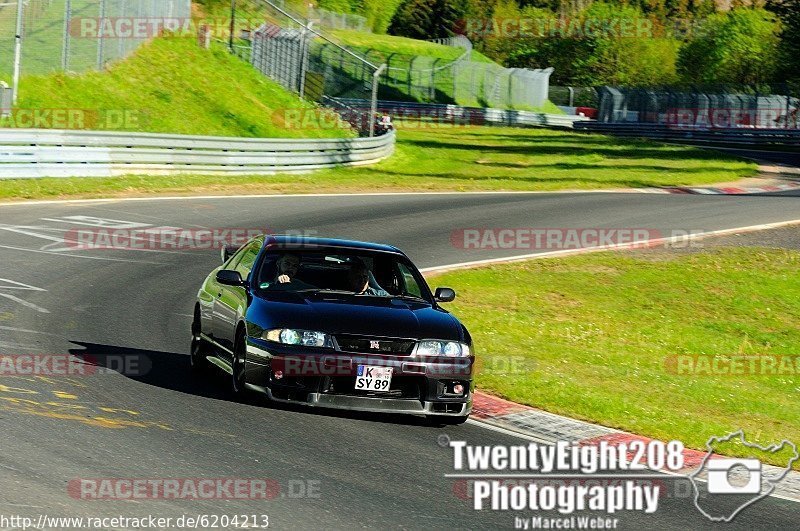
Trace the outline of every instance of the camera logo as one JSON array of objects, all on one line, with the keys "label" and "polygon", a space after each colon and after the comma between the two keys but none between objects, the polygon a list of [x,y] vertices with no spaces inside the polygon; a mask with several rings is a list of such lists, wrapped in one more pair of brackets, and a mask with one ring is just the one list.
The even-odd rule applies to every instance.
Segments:
[{"label": "camera logo", "polygon": [[[758,494],[761,490],[761,473],[762,469],[761,462],[756,459],[719,459],[708,462],[707,485],[708,494]],[[735,482],[735,476],[738,471],[747,471],[747,482],[741,486]]]},{"label": "camera logo", "polygon": [[[714,522],[729,522],[745,508],[773,493],[778,483],[784,480],[800,457],[797,447],[791,442],[784,440],[779,443],[763,447],[747,441],[743,431],[740,430],[723,437],[711,437],[706,444],[708,451],[698,469],[688,476],[694,487],[694,504],[701,513]],[[716,458],[719,454],[728,453],[733,449],[748,456],[741,458]],[[781,466],[763,465],[763,461],[768,457],[781,463]]]}]

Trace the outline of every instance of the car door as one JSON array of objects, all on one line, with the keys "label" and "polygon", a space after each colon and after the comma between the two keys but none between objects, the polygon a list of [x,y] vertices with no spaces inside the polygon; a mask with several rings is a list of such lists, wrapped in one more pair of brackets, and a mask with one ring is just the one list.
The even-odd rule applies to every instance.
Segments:
[{"label": "car door", "polygon": [[[238,319],[246,310],[248,302],[248,289],[243,287],[218,285],[218,294],[215,302],[214,321],[213,329],[216,341],[225,349],[232,351]],[[229,264],[228,268],[238,272],[244,280],[248,280],[262,246],[263,239],[257,238],[243,247],[237,254],[236,258]],[[228,352],[223,351],[222,356],[230,361],[230,356]]]}]

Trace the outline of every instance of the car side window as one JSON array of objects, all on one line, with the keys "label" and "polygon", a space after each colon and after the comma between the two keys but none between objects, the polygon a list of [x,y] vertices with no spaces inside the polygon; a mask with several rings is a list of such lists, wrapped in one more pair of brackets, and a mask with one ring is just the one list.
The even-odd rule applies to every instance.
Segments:
[{"label": "car side window", "polygon": [[223,268],[229,270],[234,270],[236,266],[240,262],[246,251],[249,246],[249,243],[246,243],[239,248],[228,260],[228,261],[224,263]]},{"label": "car side window", "polygon": [[406,294],[422,297],[422,290],[416,281],[412,272],[406,265],[398,261],[397,266],[401,276],[400,283],[401,283],[400,288]]},{"label": "car side window", "polygon": [[239,272],[243,279],[247,279],[254,265],[259,253],[261,246],[261,240],[256,240],[245,247],[242,252],[242,255],[234,269],[235,271]]}]

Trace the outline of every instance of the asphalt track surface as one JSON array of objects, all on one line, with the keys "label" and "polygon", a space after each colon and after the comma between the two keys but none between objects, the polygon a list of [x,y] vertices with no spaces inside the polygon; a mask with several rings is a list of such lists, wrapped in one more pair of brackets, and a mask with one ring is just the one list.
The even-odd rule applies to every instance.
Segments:
[{"label": "asphalt track surface", "polygon": [[[211,228],[253,228],[312,231],[318,235],[392,243],[405,250],[421,268],[530,253],[526,250],[466,251],[451,244],[451,233],[460,228],[536,227],[647,228],[663,231],[717,230],[800,219],[800,201],[790,196],[714,196],[586,193],[582,194],[517,194],[296,197],[124,201],[0,206],[0,350],[7,354],[90,354],[138,360],[141,374],[111,373],[43,379],[0,376],[0,515],[101,516],[268,514],[274,528],[509,528],[516,517],[532,513],[474,511],[452,478],[452,451],[437,444],[440,434],[473,444],[520,444],[521,438],[473,423],[449,428],[431,427],[416,419],[273,407],[256,400],[238,404],[227,397],[222,380],[195,379],[187,371],[190,315],[197,289],[205,275],[219,263],[217,251],[148,252],[123,250],[61,251],[59,239],[84,216],[136,223],[152,227]],[[68,495],[69,481],[78,478],[268,478],[280,485],[281,493],[272,500],[155,500],[121,501],[80,500]],[[620,528],[712,528],[686,495],[687,480],[664,478],[666,492],[655,514],[619,513]],[[773,529],[794,527],[800,517],[800,504],[769,497],[744,510],[733,523],[716,525],[722,529]],[[320,495],[302,496],[310,484]]]}]

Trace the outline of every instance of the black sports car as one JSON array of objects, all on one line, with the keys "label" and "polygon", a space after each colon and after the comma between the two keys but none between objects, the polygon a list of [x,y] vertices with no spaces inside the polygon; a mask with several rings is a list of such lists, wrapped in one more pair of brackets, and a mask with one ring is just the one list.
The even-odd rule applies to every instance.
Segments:
[{"label": "black sports car", "polygon": [[456,298],[453,289],[439,287],[433,295],[421,274],[405,254],[393,246],[340,240],[260,235],[233,253],[223,249],[223,265],[210,274],[199,291],[192,329],[191,364],[196,369],[207,367],[206,360],[228,373],[233,394],[256,390],[272,400],[341,409],[426,415],[437,423],[458,424],[467,420],[472,407],[474,353],[471,338],[465,327],[439,304]]}]

